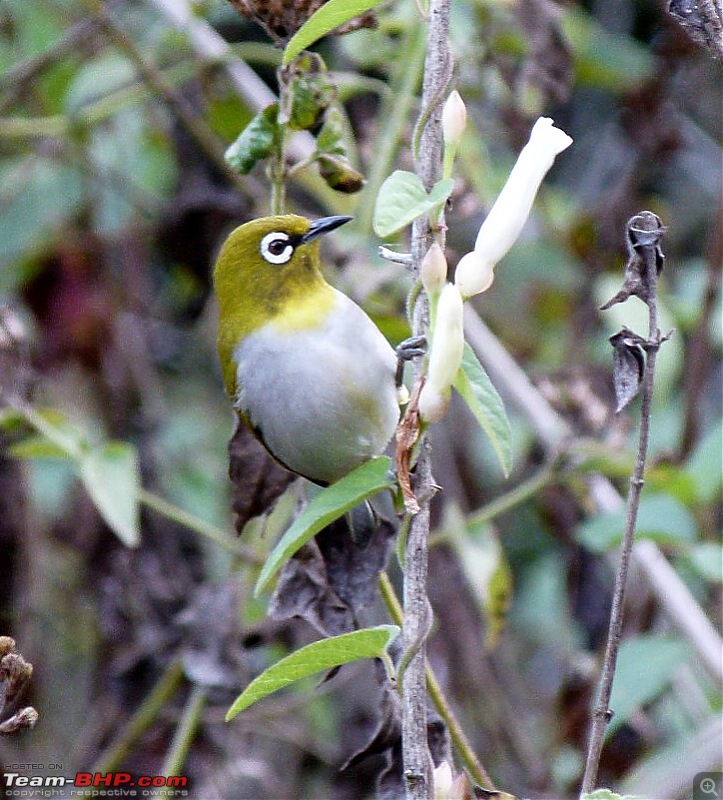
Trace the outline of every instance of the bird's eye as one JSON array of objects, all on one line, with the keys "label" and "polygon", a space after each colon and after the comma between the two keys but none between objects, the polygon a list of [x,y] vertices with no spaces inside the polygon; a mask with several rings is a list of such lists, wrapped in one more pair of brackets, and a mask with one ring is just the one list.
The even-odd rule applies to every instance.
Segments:
[{"label": "bird's eye", "polygon": [[286,234],[282,232],[273,232],[268,234],[261,240],[260,247],[260,252],[263,258],[269,263],[279,265],[288,262],[292,255],[294,250],[294,246],[290,241],[290,237]]}]

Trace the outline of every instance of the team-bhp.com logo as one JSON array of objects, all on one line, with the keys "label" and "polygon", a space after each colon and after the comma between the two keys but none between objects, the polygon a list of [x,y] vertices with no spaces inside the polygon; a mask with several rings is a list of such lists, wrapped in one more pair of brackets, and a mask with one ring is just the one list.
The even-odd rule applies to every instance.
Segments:
[{"label": "team-bhp.com logo", "polygon": [[126,772],[115,772],[101,773],[80,772],[71,777],[61,775],[47,776],[34,776],[22,775],[18,772],[4,772],[6,797],[27,798],[76,797],[131,797],[144,798],[157,796],[170,797],[181,797],[188,796],[187,788],[188,778],[184,776],[150,776],[146,775],[134,776]]}]

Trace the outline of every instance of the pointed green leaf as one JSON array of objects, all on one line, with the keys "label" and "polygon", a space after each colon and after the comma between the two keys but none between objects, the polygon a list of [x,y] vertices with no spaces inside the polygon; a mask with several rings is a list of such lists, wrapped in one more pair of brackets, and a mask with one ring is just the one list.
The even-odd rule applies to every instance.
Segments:
[{"label": "pointed green leaf", "polygon": [[137,454],[133,446],[120,442],[108,442],[102,446],[91,450],[82,457],[79,464],[79,476],[99,512],[108,525],[126,546],[133,547],[139,545],[140,533],[138,514],[139,475]]},{"label": "pointed green leaf", "polygon": [[375,232],[381,237],[386,237],[400,230],[423,214],[432,210],[448,198],[454,187],[454,181],[450,178],[441,180],[432,187],[431,191],[427,193],[419,177],[414,173],[396,169],[384,182],[380,188],[375,207],[373,225]]},{"label": "pointed green leaf", "polygon": [[319,492],[311,501],[279,541],[265,563],[257,582],[255,592],[256,596],[266,587],[288,559],[302,546],[327,525],[367,498],[386,488],[390,488],[395,484],[388,475],[391,464],[389,457],[379,457],[363,464],[340,480]]},{"label": "pointed green leaf", "polygon": [[278,126],[277,122],[278,104],[273,103],[259,113],[252,119],[233,144],[228,147],[225,154],[226,160],[232,168],[241,174],[247,174],[258,161],[269,156],[273,150],[278,138]]},{"label": "pointed green leaf", "polygon": [[394,625],[382,625],[374,628],[364,629],[320,640],[304,647],[281,660],[266,670],[251,682],[233,704],[225,716],[227,722],[252,704],[300,679],[321,671],[328,670],[357,659],[380,657],[394,639],[398,636],[400,629]]},{"label": "pointed green leaf", "polygon": [[316,11],[296,33],[288,43],[284,51],[282,64],[286,65],[301,52],[319,39],[379,4],[383,0],[329,0]]},{"label": "pointed green leaf", "polygon": [[455,388],[465,401],[489,439],[497,456],[505,476],[509,476],[512,460],[512,444],[510,424],[500,397],[485,371],[479,362],[471,347],[465,342],[461,366],[454,383]]},{"label": "pointed green leaf", "polygon": [[688,652],[685,642],[677,638],[650,634],[644,634],[623,641],[619,652],[614,683],[610,700],[610,708],[615,712],[605,734],[607,738],[623,725],[639,707],[654,700],[665,688],[688,656]]},{"label": "pointed green leaf", "polygon": [[67,450],[61,447],[44,436],[39,435],[37,436],[30,436],[8,447],[7,452],[11,457],[24,459],[35,458],[62,459],[68,459],[71,457]]},{"label": "pointed green leaf", "polygon": [[[696,537],[696,523],[687,508],[675,498],[667,494],[642,496],[639,507],[636,524],[636,537],[648,538],[665,544],[678,543],[692,543]],[[577,540],[589,550],[596,553],[604,553],[619,545],[622,539],[626,518],[626,508],[594,516],[580,524],[577,529]]]}]

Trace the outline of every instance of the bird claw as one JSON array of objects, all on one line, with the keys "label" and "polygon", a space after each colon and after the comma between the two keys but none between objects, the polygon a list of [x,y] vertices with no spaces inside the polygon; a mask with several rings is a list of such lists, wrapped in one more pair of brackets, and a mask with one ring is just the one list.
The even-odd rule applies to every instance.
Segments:
[{"label": "bird claw", "polygon": [[410,361],[416,357],[425,355],[428,348],[427,336],[421,335],[411,337],[401,342],[396,348],[397,362],[397,366],[395,378],[395,384],[398,390],[402,386],[404,366],[405,362]]},{"label": "bird claw", "polygon": [[401,361],[409,361],[416,357],[425,355],[428,348],[427,336],[421,335],[411,337],[401,342],[396,348],[397,357]]}]

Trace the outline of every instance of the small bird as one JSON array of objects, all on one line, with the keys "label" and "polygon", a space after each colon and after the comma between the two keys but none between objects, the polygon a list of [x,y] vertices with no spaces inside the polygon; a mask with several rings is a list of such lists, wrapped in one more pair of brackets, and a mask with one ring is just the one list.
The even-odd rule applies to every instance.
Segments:
[{"label": "small bird", "polygon": [[332,216],[312,221],[293,214],[256,219],[235,229],[224,243],[215,266],[214,285],[219,307],[218,349],[226,390],[240,416],[280,464],[317,484],[329,485],[384,451],[395,430],[400,415],[396,376],[398,356],[374,323],[356,303],[330,285],[322,275],[318,238],[351,220],[346,216]]}]

